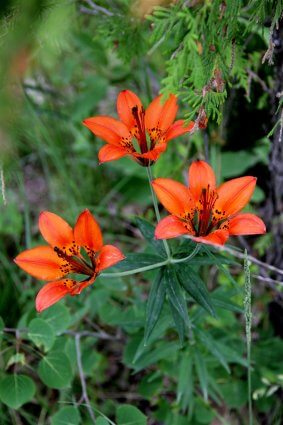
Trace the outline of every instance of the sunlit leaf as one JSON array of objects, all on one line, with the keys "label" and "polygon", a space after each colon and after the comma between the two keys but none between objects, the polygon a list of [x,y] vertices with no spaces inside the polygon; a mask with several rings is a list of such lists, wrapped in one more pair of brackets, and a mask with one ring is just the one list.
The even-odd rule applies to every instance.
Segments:
[{"label": "sunlit leaf", "polygon": [[29,323],[28,332],[28,336],[34,343],[37,347],[41,348],[43,347],[45,351],[47,351],[51,349],[55,341],[55,335],[52,327],[44,320],[39,318],[35,318]]}]

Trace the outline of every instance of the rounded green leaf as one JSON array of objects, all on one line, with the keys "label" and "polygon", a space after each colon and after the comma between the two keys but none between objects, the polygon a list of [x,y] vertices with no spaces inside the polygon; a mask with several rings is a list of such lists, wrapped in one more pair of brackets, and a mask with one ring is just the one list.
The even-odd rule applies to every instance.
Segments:
[{"label": "rounded green leaf", "polygon": [[52,347],[55,341],[55,335],[53,329],[45,320],[38,318],[32,320],[29,324],[28,331],[28,336],[34,343],[37,347],[41,348],[41,347],[46,351],[50,350]]},{"label": "rounded green leaf", "polygon": [[70,385],[72,378],[72,372],[71,365],[69,359],[66,354],[58,351],[52,351],[47,354],[39,363],[38,372],[39,376],[45,385],[49,387],[59,389],[67,387]]},{"label": "rounded green leaf", "polygon": [[145,415],[138,409],[134,406],[125,404],[117,408],[117,425],[146,425],[147,421],[147,419]]},{"label": "rounded green leaf", "polygon": [[7,375],[1,378],[0,383],[0,400],[10,408],[17,409],[23,405],[31,400],[34,396],[36,389],[35,385],[32,379],[28,376],[22,375],[12,374],[14,375]]},{"label": "rounded green leaf", "polygon": [[66,306],[60,303],[57,303],[44,311],[41,315],[41,316],[53,329],[55,333],[60,333],[68,328],[69,324],[70,324],[71,318],[69,311]]},{"label": "rounded green leaf", "polygon": [[81,421],[80,415],[78,409],[73,406],[68,406],[61,408],[57,413],[52,416],[51,421],[51,425],[78,425],[82,422]]}]

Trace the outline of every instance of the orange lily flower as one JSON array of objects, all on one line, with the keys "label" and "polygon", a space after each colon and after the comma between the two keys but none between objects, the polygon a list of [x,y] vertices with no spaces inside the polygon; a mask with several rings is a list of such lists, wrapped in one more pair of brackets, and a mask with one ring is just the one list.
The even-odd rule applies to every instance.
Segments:
[{"label": "orange lily flower", "polygon": [[188,187],[176,181],[166,178],[155,179],[152,183],[155,192],[159,200],[171,214],[160,221],[156,228],[155,233],[156,239],[168,239],[183,235],[191,235],[195,241],[199,242],[223,245],[231,235],[247,235],[262,234],[266,232],[265,225],[261,219],[254,214],[246,213],[239,213],[249,201],[253,193],[256,183],[256,178],[251,176],[236,178],[224,183],[216,188],[216,180],[214,172],[208,163],[199,160],[192,163],[188,171]]},{"label": "orange lily flower", "polygon": [[[93,283],[100,272],[105,269],[112,266],[125,258],[119,249],[112,245],[103,245],[103,238],[98,224],[92,215],[89,210],[85,210],[79,216],[73,230],[68,223],[56,214],[46,211],[41,213],[39,219],[39,229],[44,239],[48,242],[49,246],[41,246],[27,250],[18,255],[14,260],[17,265],[32,276],[39,279],[49,281],[38,293],[36,299],[36,309],[39,313],[57,302],[68,294],[73,296],[81,293],[82,290]],[[67,276],[71,274],[81,274],[87,277],[81,281],[75,280]],[[83,248],[85,255],[81,254]]]},{"label": "orange lily flower", "polygon": [[98,155],[100,163],[119,159],[120,158],[129,155],[140,164],[144,166],[150,165],[156,161],[162,152],[166,150],[167,144],[170,140],[192,130],[194,126],[194,122],[190,122],[188,126],[184,126],[184,120],[178,120],[174,122],[178,108],[176,95],[171,94],[167,100],[163,104],[161,94],[153,100],[145,111],[144,108],[138,96],[129,90],[125,90],[119,93],[117,100],[117,111],[120,118],[120,121],[108,116],[98,116],[85,119],[82,123],[97,136],[104,140],[108,143],[101,148]]}]

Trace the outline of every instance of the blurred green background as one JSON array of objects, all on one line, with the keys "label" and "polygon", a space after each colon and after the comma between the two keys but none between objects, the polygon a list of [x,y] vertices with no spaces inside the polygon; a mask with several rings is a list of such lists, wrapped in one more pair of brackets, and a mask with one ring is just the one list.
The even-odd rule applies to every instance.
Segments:
[{"label": "blurred green background", "polygon": [[[129,89],[138,94],[146,105],[162,90],[165,94],[172,91],[179,95],[179,117],[197,118],[202,105],[209,119],[208,129],[172,141],[153,169],[154,175],[183,181],[190,161],[197,158],[208,159],[215,169],[219,181],[244,175],[258,176],[258,185],[249,208],[261,216],[268,226],[268,233],[263,237],[233,240],[233,245],[280,269],[282,260],[282,189],[276,173],[282,173],[282,151],[279,147],[282,86],[282,1],[178,1],[174,2],[110,0],[98,1],[43,0],[1,1],[0,7],[0,159],[2,195],[0,201],[0,315],[3,319],[0,358],[0,424],[84,424],[93,423],[84,405],[80,404],[81,386],[78,374],[74,334],[86,329],[99,335],[81,338],[82,361],[97,425],[117,424],[123,425],[247,424],[247,391],[242,288],[244,281],[241,264],[231,264],[230,270],[237,287],[231,284],[223,267],[219,271],[215,265],[204,266],[201,272],[210,290],[222,297],[223,303],[217,310],[217,318],[210,317],[201,308],[189,303],[191,313],[201,332],[192,343],[180,348],[178,338],[166,310],[148,347],[142,347],[145,304],[153,273],[112,281],[99,280],[79,297],[68,299],[39,316],[35,314],[34,297],[41,285],[17,269],[12,260],[21,250],[37,245],[40,239],[37,224],[40,211],[47,210],[57,213],[72,224],[83,208],[89,208],[100,222],[106,243],[113,243],[127,253],[150,251],[135,224],[135,216],[141,216],[153,222],[154,216],[145,170],[127,158],[102,165],[98,165],[97,154],[102,144],[81,124],[84,118],[98,114],[116,116],[116,98],[120,90]],[[282,340],[282,275],[252,266],[253,283],[252,386],[255,424],[282,424],[283,345]],[[262,58],[270,46],[274,42],[273,64],[262,63]],[[46,366],[51,364],[60,371],[57,377]],[[207,86],[209,93],[203,104],[202,91]],[[33,326],[40,326],[39,337],[34,337]],[[215,78],[215,69],[220,70],[220,81]],[[30,324],[37,316],[42,323]]]}]

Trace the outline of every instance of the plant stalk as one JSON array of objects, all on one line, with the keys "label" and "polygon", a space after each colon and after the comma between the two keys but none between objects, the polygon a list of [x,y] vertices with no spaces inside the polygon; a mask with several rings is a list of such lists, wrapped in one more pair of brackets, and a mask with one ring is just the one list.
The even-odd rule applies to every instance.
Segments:
[{"label": "plant stalk", "polygon": [[[150,165],[146,167],[148,179],[151,193],[152,199],[153,204],[157,221],[158,222],[161,220],[157,199],[151,184],[153,179],[153,178]],[[168,244],[166,240],[165,239],[161,240],[163,241],[164,248],[166,252],[168,259],[172,258],[171,257],[170,249]]]}]

